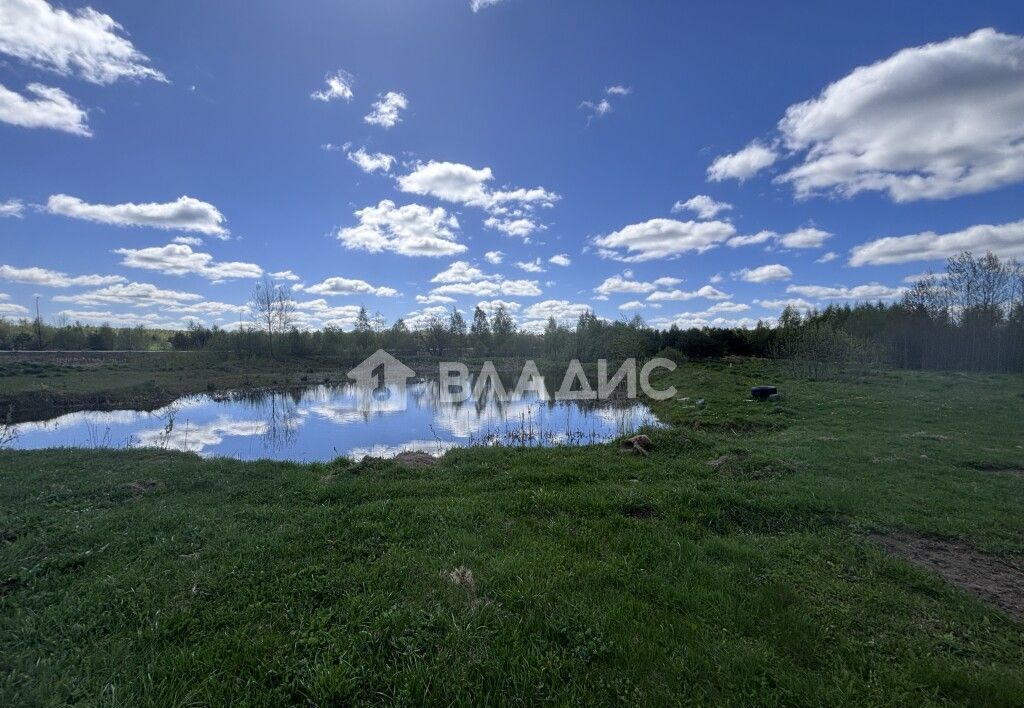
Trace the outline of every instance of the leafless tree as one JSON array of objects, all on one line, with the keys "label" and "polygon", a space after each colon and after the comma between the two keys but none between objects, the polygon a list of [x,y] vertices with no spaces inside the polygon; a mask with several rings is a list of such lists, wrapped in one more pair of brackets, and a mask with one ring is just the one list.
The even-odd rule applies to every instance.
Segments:
[{"label": "leafless tree", "polygon": [[283,332],[293,326],[296,316],[296,305],[287,288],[276,283],[271,279],[265,276],[257,284],[250,299],[250,307],[256,324],[267,333],[270,355],[274,356],[274,336]]}]

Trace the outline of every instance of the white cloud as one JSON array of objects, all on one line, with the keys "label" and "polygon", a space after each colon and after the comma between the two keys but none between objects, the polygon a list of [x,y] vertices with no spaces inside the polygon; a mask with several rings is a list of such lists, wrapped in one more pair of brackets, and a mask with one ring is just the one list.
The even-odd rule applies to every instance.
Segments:
[{"label": "white cloud", "polygon": [[791,106],[778,126],[788,149],[804,152],[803,162],[778,178],[792,184],[799,197],[830,191],[848,197],[863,191],[883,191],[895,202],[943,198],[985,191],[1024,179],[1024,38],[982,28],[971,35],[902,50],[880,62],[859,68],[827,87],[817,98]]},{"label": "white cloud", "polygon": [[820,258],[816,259],[815,263],[824,264],[832,261],[838,259],[838,253],[830,251],[821,256]]},{"label": "white cloud", "polygon": [[778,237],[778,241],[783,247],[790,248],[818,248],[822,247],[825,241],[834,234],[812,227],[804,227]]},{"label": "white cloud", "polygon": [[373,104],[371,113],[363,117],[366,123],[377,125],[389,130],[401,121],[400,112],[408,107],[408,101],[404,94],[399,92],[389,91]]},{"label": "white cloud", "polygon": [[172,238],[173,243],[183,244],[191,246],[199,246],[203,245],[203,239],[196,236],[189,236],[182,235]]},{"label": "white cloud", "polygon": [[604,97],[596,101],[582,101],[578,108],[587,110],[588,114],[587,125],[589,126],[594,118],[600,118],[613,111],[613,106],[608,97],[622,97],[628,95],[633,92],[631,88],[623,85],[613,85],[605,88],[604,93],[606,97]]},{"label": "white cloud", "polygon": [[533,261],[520,261],[515,264],[520,269],[532,273],[541,273],[546,271],[541,264],[540,258],[538,258]]},{"label": "white cloud", "polygon": [[792,271],[786,266],[779,264],[771,264],[753,268],[745,268],[733,274],[747,282],[756,283],[763,283],[781,280],[789,280],[792,276]]},{"label": "white cloud", "polygon": [[0,202],[0,218],[9,217],[21,218],[24,211],[24,203],[18,199],[11,199],[6,201]]},{"label": "white cloud", "polygon": [[121,226],[145,226],[162,229],[177,229],[196,232],[224,239],[229,238],[229,231],[223,226],[225,219],[219,210],[211,204],[184,195],[173,202],[162,203],[89,204],[78,198],[62,194],[49,196],[46,208],[50,213],[97,223]]},{"label": "white cloud", "polygon": [[639,300],[634,300],[622,304],[618,306],[618,309],[623,310],[631,310],[644,309],[649,305]]},{"label": "white cloud", "polygon": [[0,302],[0,318],[11,316],[20,317],[28,314],[29,310],[23,306],[12,303]]},{"label": "white cloud", "polygon": [[959,231],[939,235],[930,231],[912,235],[882,238],[854,247],[851,252],[850,265],[856,266],[890,264],[917,261],[946,259],[963,251],[979,253],[990,251],[1002,257],[1024,257],[1024,220],[998,225],[975,225]]},{"label": "white cloud", "polygon": [[184,305],[188,304],[190,308],[195,302],[203,300],[203,296],[195,293],[161,289],[154,285],[146,283],[132,282],[125,284],[117,284],[73,295],[59,295],[52,298],[55,302],[66,302],[89,307],[113,304],[125,304],[140,307]]},{"label": "white cloud", "polygon": [[555,300],[551,299],[536,303],[528,307],[523,313],[525,318],[529,320],[546,320],[551,317],[560,322],[575,321],[582,314],[590,312],[592,308],[584,304],[574,303],[564,300]]},{"label": "white cloud", "polygon": [[798,309],[815,309],[815,304],[804,299],[798,298],[793,298],[789,299],[754,300],[754,303],[766,309],[775,310],[781,310],[788,306],[794,307]]},{"label": "white cloud", "polygon": [[629,262],[636,262],[675,256],[691,251],[702,253],[726,241],[735,235],[735,229],[732,224],[723,221],[683,222],[671,219],[657,218],[645,222],[629,225],[618,231],[594,239],[594,243],[599,249],[599,253],[602,257]]},{"label": "white cloud", "polygon": [[92,135],[87,123],[87,112],[77,105],[73,99],[60,89],[36,83],[30,83],[25,90],[35,98],[29,98],[10,90],[0,83],[0,121],[24,128],[47,128],[87,137]]},{"label": "white cloud", "polygon": [[503,219],[491,216],[487,218],[484,223],[486,227],[500,231],[510,236],[516,236],[524,239],[528,237],[537,230],[543,227],[533,220],[528,218],[510,219]]},{"label": "white cloud", "polygon": [[58,314],[68,317],[72,321],[88,324],[106,324],[116,327],[130,327],[141,325],[149,328],[172,329],[185,329],[190,322],[199,321],[197,317],[183,317],[177,320],[169,320],[163,315],[156,313],[117,313],[109,311],[94,311],[62,310]]},{"label": "white cloud", "polygon": [[291,270],[284,270],[271,273],[270,275],[273,279],[293,282],[301,280],[301,278]]},{"label": "white cloud", "polygon": [[425,164],[419,164],[408,174],[397,178],[398,187],[403,192],[432,196],[442,200],[485,209],[498,216],[506,216],[507,210],[504,206],[510,204],[521,208],[552,207],[561,197],[541,187],[528,189],[520,188],[508,190],[489,190],[489,184],[493,179],[493,173],[490,167],[476,168],[459,163],[431,161]]},{"label": "white cloud", "polygon": [[763,169],[772,165],[779,157],[775,150],[762,144],[758,141],[754,141],[738,152],[717,157],[707,169],[707,176],[712,181],[717,182],[729,179],[737,179],[743,181],[753,176]]},{"label": "white cloud", "polygon": [[353,76],[349,73],[340,69],[333,74],[328,74],[325,78],[325,88],[312,93],[311,98],[318,101],[327,102],[338,99],[342,99],[348,102],[352,100],[354,94],[352,88],[354,81]]},{"label": "white cloud", "polygon": [[336,295],[340,296],[357,295],[374,295],[380,297],[394,297],[399,295],[398,291],[393,288],[384,286],[378,287],[372,285],[363,280],[340,277],[330,277],[320,283],[302,288],[307,292],[320,295]]},{"label": "white cloud", "polygon": [[153,247],[138,249],[116,249],[112,252],[123,256],[122,265],[174,275],[196,274],[208,279],[216,281],[240,278],[257,278],[263,275],[263,270],[258,265],[242,262],[216,262],[211,254],[193,251],[189,245],[172,243],[161,247]]},{"label": "white cloud", "polygon": [[717,201],[705,194],[696,195],[685,202],[681,201],[677,201],[672,208],[672,213],[677,213],[688,210],[697,214],[700,219],[705,220],[712,219],[721,212],[733,209],[733,205],[726,202]]},{"label": "white cloud", "polygon": [[525,297],[540,296],[542,292],[538,285],[537,281],[523,280],[488,280],[482,281],[444,284],[434,289],[431,294],[452,295],[469,295],[481,297],[493,297],[499,295]]},{"label": "white cloud", "polygon": [[652,292],[658,288],[654,283],[633,280],[630,278],[616,274],[607,278],[598,286],[594,290],[597,294],[606,296],[613,293],[647,293]]},{"label": "white cloud", "polygon": [[470,5],[471,9],[474,13],[478,12],[482,9],[496,5],[504,1],[505,0],[471,0]]},{"label": "white cloud", "polygon": [[446,307],[439,305],[440,306],[428,307],[408,313],[403,318],[407,327],[412,330],[417,330],[425,328],[437,320],[447,321],[450,313]]},{"label": "white cloud", "polygon": [[489,251],[485,253],[484,257],[489,263],[494,264],[498,264],[502,263],[505,254],[499,250],[497,251]]},{"label": "white cloud", "polygon": [[548,261],[550,263],[562,267],[567,267],[571,265],[571,260],[568,254],[557,254],[549,258]]},{"label": "white cloud", "polygon": [[454,255],[466,251],[468,247],[457,242],[455,232],[459,227],[458,219],[439,207],[433,209],[412,203],[398,208],[392,200],[382,200],[378,205],[366,207],[354,213],[360,222],[357,226],[338,229],[337,237],[346,248],[376,252],[389,251],[408,256],[424,256],[437,257]]},{"label": "white cloud", "polygon": [[487,313],[492,313],[500,307],[504,307],[507,312],[512,313],[516,312],[521,308],[521,304],[519,302],[496,299],[488,301],[479,301],[476,306],[481,308]]},{"label": "white cloud", "polygon": [[772,231],[764,230],[752,235],[741,235],[730,238],[727,245],[733,248],[750,245],[756,245],[771,242],[781,247],[794,249],[813,248],[819,248],[835,234],[813,227],[803,227],[781,235]]},{"label": "white cloud", "polygon": [[429,195],[445,201],[486,208],[492,203],[486,184],[494,178],[490,167],[478,169],[458,163],[432,161],[425,164],[420,164],[410,173],[396,178],[400,191],[421,195]]},{"label": "white cloud", "polygon": [[0,52],[13,56],[33,66],[66,76],[74,74],[92,83],[109,84],[123,78],[166,81],[166,76],[149,65],[149,59],[135,48],[123,34],[123,27],[109,16],[88,7],[71,12],[53,7],[44,0],[4,0],[0,5]]},{"label": "white cloud", "polygon": [[363,147],[356,150],[348,153],[348,159],[357,165],[366,173],[372,173],[378,171],[389,172],[395,161],[394,157],[388,154],[382,153],[367,153]]},{"label": "white cloud", "polygon": [[37,267],[18,268],[2,264],[0,268],[0,279],[15,282],[50,287],[62,288],[76,286],[89,286],[93,287],[125,282],[125,278],[121,276],[106,275],[95,275],[69,276],[64,273]]},{"label": "white cloud", "polygon": [[769,242],[777,239],[779,235],[773,231],[763,230],[751,235],[740,235],[730,238],[727,243],[728,246],[733,248],[750,245],[757,245]]},{"label": "white cloud", "polygon": [[753,329],[757,324],[757,320],[749,318],[732,319],[712,316],[702,313],[683,313],[674,317],[653,319],[650,323],[658,328],[667,328],[674,325],[684,330],[694,328],[722,328]]},{"label": "white cloud", "polygon": [[430,294],[428,295],[416,295],[415,300],[420,304],[448,304],[455,303],[456,299],[448,296],[435,294]]},{"label": "white cloud", "polygon": [[698,298],[717,300],[731,299],[732,295],[723,292],[709,285],[706,285],[694,291],[684,291],[677,289],[670,291],[659,291],[651,293],[647,298],[648,301],[656,302],[663,301],[683,301]]},{"label": "white cloud", "polygon": [[440,283],[462,283],[482,280],[497,279],[498,276],[484,274],[481,270],[465,261],[456,261],[450,264],[448,268],[436,274],[431,280],[431,282]]},{"label": "white cloud", "polygon": [[872,283],[850,287],[843,286],[791,285],[787,287],[786,292],[797,295],[822,300],[832,299],[853,300],[869,300],[892,299],[900,297],[908,289],[901,287],[893,288],[876,283]]}]

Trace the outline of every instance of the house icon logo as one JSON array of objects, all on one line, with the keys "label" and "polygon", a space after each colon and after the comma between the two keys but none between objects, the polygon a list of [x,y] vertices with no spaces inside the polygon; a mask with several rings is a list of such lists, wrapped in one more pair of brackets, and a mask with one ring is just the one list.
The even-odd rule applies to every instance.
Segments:
[{"label": "house icon logo", "polygon": [[348,372],[347,376],[355,382],[358,404],[360,411],[374,411],[385,412],[405,409],[407,400],[406,392],[408,379],[415,376],[415,371],[384,350],[378,349],[377,351]]}]

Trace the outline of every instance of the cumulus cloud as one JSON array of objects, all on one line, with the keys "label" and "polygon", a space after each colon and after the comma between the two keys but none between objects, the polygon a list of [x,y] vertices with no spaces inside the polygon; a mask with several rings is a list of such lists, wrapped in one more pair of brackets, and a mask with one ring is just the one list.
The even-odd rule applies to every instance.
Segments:
[{"label": "cumulus cloud", "polygon": [[214,205],[184,195],[173,202],[159,203],[89,204],[78,198],[63,194],[51,195],[46,208],[50,213],[97,223],[120,226],[143,226],[162,229],[172,229],[196,232],[224,239],[229,238],[229,232],[224,226],[225,218]]},{"label": "cumulus cloud", "polygon": [[516,267],[527,272],[534,273],[541,273],[546,271],[541,264],[540,258],[538,258],[533,261],[520,261],[516,263]]},{"label": "cumulus cloud", "polygon": [[780,157],[775,150],[757,141],[754,141],[738,152],[717,157],[707,169],[707,177],[714,182],[723,181],[727,179],[736,179],[742,182],[773,164]]},{"label": "cumulus cloud", "polygon": [[377,171],[389,172],[396,159],[391,155],[384,153],[367,153],[364,148],[360,148],[347,154],[348,159],[355,164],[362,170],[367,173],[373,173]]},{"label": "cumulus cloud", "polygon": [[727,245],[734,248],[743,246],[769,243],[786,248],[796,249],[813,248],[819,248],[835,234],[813,227],[804,227],[782,234],[766,230],[750,235],[739,235],[728,240]]},{"label": "cumulus cloud", "polygon": [[108,15],[87,7],[72,12],[52,6],[44,0],[4,0],[0,5],[0,51],[36,67],[66,76],[74,75],[95,84],[109,84],[123,78],[167,81],[163,74],[149,65],[150,60],[127,39],[121,25]]},{"label": "cumulus cloud", "polygon": [[[432,161],[424,164],[418,164],[410,173],[396,178],[400,191],[420,195],[429,195],[445,201],[485,209],[501,219],[496,219],[492,227],[523,216],[520,210],[538,207],[552,207],[561,197],[541,187],[491,190],[489,183],[493,180],[493,173],[490,167],[476,168],[460,163]],[[510,205],[515,213],[509,214]]]},{"label": "cumulus cloud", "polygon": [[312,99],[324,102],[340,99],[348,102],[352,100],[354,94],[352,88],[354,81],[353,76],[349,73],[340,69],[332,74],[328,74],[325,78],[325,86],[322,90],[314,91],[311,95]]},{"label": "cumulus cloud", "polygon": [[46,128],[91,138],[92,133],[87,124],[87,112],[77,105],[73,99],[60,89],[32,82],[25,89],[34,99],[10,90],[0,83],[0,121],[24,128]]},{"label": "cumulus cloud", "polygon": [[364,117],[365,123],[376,125],[389,129],[401,122],[400,112],[408,108],[408,101],[404,94],[399,92],[389,91],[373,104],[371,113]]},{"label": "cumulus cloud", "polygon": [[455,261],[449,265],[449,267],[435,275],[430,282],[443,283],[463,283],[481,280],[498,279],[499,276],[485,274],[478,268],[465,261]]},{"label": "cumulus cloud", "polygon": [[489,251],[485,253],[484,257],[489,263],[494,264],[498,264],[502,263],[505,254],[499,250],[494,251]]},{"label": "cumulus cloud", "polygon": [[789,280],[792,276],[792,271],[784,265],[778,264],[771,264],[753,268],[745,268],[733,274],[746,282],[757,283],[763,283],[781,280]]},{"label": "cumulus cloud", "polygon": [[8,296],[0,293],[0,318],[10,316],[17,317],[26,316],[30,311],[25,307],[14,303],[4,302],[2,301],[8,299]]},{"label": "cumulus cloud", "polygon": [[10,217],[21,218],[24,211],[24,203],[18,199],[11,199],[6,201],[0,202],[0,218]]},{"label": "cumulus cloud", "polygon": [[602,257],[628,262],[637,262],[676,256],[691,251],[702,253],[726,241],[736,235],[735,227],[730,223],[721,221],[683,222],[671,219],[657,218],[645,222],[629,225],[618,231],[595,238],[594,243]]},{"label": "cumulus cloud", "polygon": [[539,302],[527,307],[522,315],[528,320],[546,320],[552,317],[558,322],[576,321],[580,315],[590,312],[592,308],[585,304],[573,303],[569,301],[552,299]]},{"label": "cumulus cloud", "polygon": [[438,257],[454,255],[466,251],[467,247],[456,240],[459,223],[454,215],[449,215],[445,209],[438,207],[433,209],[417,204],[410,204],[398,208],[392,200],[382,200],[378,205],[366,207],[355,212],[359,225],[338,229],[337,238],[347,248],[375,252],[390,251],[401,255]]},{"label": "cumulus cloud", "polygon": [[[791,184],[799,198],[825,193],[848,197],[867,191],[880,191],[896,202],[946,198],[985,191],[1024,180],[1024,65],[1024,37],[1001,33],[989,27],[964,36],[905,49],[873,64],[859,67],[827,87],[815,98],[790,106],[778,124],[779,142],[800,162],[776,178],[779,182]],[[708,171],[710,179],[750,176],[775,161],[775,152],[755,143],[742,152],[716,161]]]},{"label": "cumulus cloud", "polygon": [[161,247],[152,247],[139,249],[117,248],[113,252],[122,256],[122,265],[174,275],[196,274],[214,281],[244,278],[257,278],[263,276],[263,270],[258,265],[244,262],[216,262],[211,254],[193,251],[189,245],[172,243]]},{"label": "cumulus cloud", "polygon": [[0,268],[0,279],[20,283],[49,287],[62,288],[76,286],[102,286],[125,282],[125,278],[121,276],[109,275],[92,275],[70,276],[65,273],[37,267],[19,268],[3,264]]},{"label": "cumulus cloud", "polygon": [[571,260],[568,254],[557,254],[549,258],[548,262],[554,265],[562,267],[567,267],[571,265]]},{"label": "cumulus cloud", "polygon": [[649,293],[661,287],[673,287],[683,281],[679,278],[669,277],[663,277],[650,282],[634,280],[631,271],[627,271],[622,275],[617,274],[607,278],[598,286],[594,290],[598,295],[605,296],[616,293]]},{"label": "cumulus cloud", "polygon": [[431,161],[417,165],[410,173],[397,178],[397,185],[401,191],[419,195],[432,196],[445,201],[484,209],[490,214],[484,223],[487,228],[498,230],[512,236],[527,238],[535,231],[545,228],[532,217],[533,210],[540,207],[552,207],[561,197],[541,187],[505,189],[492,189],[493,171],[488,167],[476,168],[460,163]]},{"label": "cumulus cloud", "polygon": [[773,310],[782,310],[788,306],[803,310],[804,309],[815,309],[815,304],[804,299],[800,298],[791,298],[787,299],[776,299],[754,300],[754,303],[766,309]]},{"label": "cumulus cloud", "polygon": [[305,291],[311,294],[344,296],[353,295],[374,295],[380,297],[394,297],[400,295],[396,289],[384,286],[376,287],[363,280],[340,277],[330,277],[320,283],[304,287]]},{"label": "cumulus cloud", "polygon": [[835,260],[839,257],[837,253],[832,251],[829,251],[821,256],[821,257],[815,260],[815,263],[823,264]]},{"label": "cumulus cloud", "polygon": [[685,291],[677,289],[669,291],[657,291],[650,294],[647,298],[648,301],[656,302],[661,301],[683,301],[698,298],[702,298],[716,300],[724,300],[729,299],[733,296],[708,285],[706,285],[694,291]]},{"label": "cumulus cloud", "polygon": [[721,212],[733,209],[733,205],[726,202],[717,201],[706,195],[700,194],[693,197],[686,201],[677,201],[673,206],[671,212],[676,213],[684,211],[691,211],[697,214],[700,219],[705,220],[711,220]]},{"label": "cumulus cloud", "polygon": [[822,300],[873,300],[892,299],[901,297],[907,288],[901,287],[893,288],[876,283],[852,286],[789,285],[785,292],[797,295]]},{"label": "cumulus cloud", "polygon": [[538,229],[544,228],[535,221],[528,218],[508,219],[504,219],[492,216],[487,218],[484,223],[485,227],[500,231],[510,236],[514,236],[526,239]]},{"label": "cumulus cloud", "polygon": [[270,275],[273,279],[278,280],[290,281],[294,282],[302,279],[291,270],[284,270],[271,273]]},{"label": "cumulus cloud", "polygon": [[191,304],[203,300],[203,296],[195,293],[161,289],[154,285],[146,283],[132,282],[125,284],[117,284],[73,295],[59,295],[52,297],[55,302],[66,302],[89,307],[116,304],[125,304],[139,307],[168,306]]},{"label": "cumulus cloud", "polygon": [[648,304],[638,300],[634,300],[622,304],[618,306],[618,309],[623,310],[632,310],[643,309],[649,306]]},{"label": "cumulus cloud", "polygon": [[540,296],[542,292],[538,285],[537,281],[496,279],[470,282],[447,283],[440,286],[431,291],[431,294],[452,295],[469,295],[481,297],[493,297],[499,295],[525,297]]},{"label": "cumulus cloud", "polygon": [[445,304],[455,303],[456,299],[448,296],[436,294],[429,294],[427,295],[416,295],[415,300],[420,304],[436,304],[440,303]]},{"label": "cumulus cloud", "polygon": [[856,266],[889,264],[931,260],[943,260],[965,251],[980,253],[990,251],[1000,256],[1010,258],[1024,256],[1024,220],[998,225],[975,225],[962,230],[941,235],[931,231],[897,237],[887,237],[871,241],[852,248],[850,265]]}]

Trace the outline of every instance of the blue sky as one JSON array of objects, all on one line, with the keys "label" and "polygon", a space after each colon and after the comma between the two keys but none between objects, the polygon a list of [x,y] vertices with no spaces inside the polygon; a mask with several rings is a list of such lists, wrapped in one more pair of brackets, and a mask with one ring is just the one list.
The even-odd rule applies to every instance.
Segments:
[{"label": "blue sky", "polygon": [[272,274],[295,291],[302,327],[351,326],[358,305],[414,324],[446,308],[504,301],[524,327],[534,328],[550,315],[570,322],[586,307],[609,319],[639,314],[654,325],[748,325],[777,315],[787,301],[803,306],[898,296],[906,277],[934,268],[961,248],[1024,256],[1024,12],[1013,2],[709,3],[524,0],[411,0],[215,3],[66,2],[0,0],[0,316],[22,317],[39,294],[44,316],[120,324],[183,325],[190,317],[230,327],[241,319],[256,276]]}]

